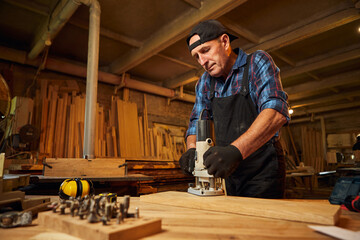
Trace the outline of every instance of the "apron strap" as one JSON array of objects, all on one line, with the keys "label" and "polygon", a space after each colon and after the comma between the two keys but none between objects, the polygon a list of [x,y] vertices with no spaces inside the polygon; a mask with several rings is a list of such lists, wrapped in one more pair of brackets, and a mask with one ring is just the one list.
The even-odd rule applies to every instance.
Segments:
[{"label": "apron strap", "polygon": [[214,91],[215,87],[215,81],[211,76],[210,81],[210,100],[213,100],[215,93]]},{"label": "apron strap", "polygon": [[[244,96],[246,96],[249,92],[249,82],[248,75],[251,64],[250,65],[251,61],[252,54],[249,54],[247,57],[244,71],[243,75],[242,86],[240,93]],[[210,100],[212,100],[215,96],[215,82],[214,78],[211,78],[210,83]]]},{"label": "apron strap", "polygon": [[246,63],[243,75],[242,86],[240,92],[243,96],[246,96],[249,92],[249,81],[248,77],[249,73],[249,70],[251,66],[251,60],[252,54],[250,54],[247,56]]}]

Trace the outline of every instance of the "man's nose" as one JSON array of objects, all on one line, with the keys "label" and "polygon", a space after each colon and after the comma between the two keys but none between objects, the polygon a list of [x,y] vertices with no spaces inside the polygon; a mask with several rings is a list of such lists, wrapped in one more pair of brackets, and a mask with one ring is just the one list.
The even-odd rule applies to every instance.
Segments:
[{"label": "man's nose", "polygon": [[198,60],[201,66],[205,67],[205,65],[207,62],[207,58],[205,56],[201,55],[200,55]]}]

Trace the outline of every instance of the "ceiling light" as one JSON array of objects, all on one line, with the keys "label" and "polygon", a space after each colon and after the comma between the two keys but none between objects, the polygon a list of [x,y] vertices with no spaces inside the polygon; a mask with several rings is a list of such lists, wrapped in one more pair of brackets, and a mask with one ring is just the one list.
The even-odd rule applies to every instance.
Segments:
[{"label": "ceiling light", "polygon": [[293,114],[294,110],[293,112],[293,109],[289,109],[289,113],[290,115]]}]

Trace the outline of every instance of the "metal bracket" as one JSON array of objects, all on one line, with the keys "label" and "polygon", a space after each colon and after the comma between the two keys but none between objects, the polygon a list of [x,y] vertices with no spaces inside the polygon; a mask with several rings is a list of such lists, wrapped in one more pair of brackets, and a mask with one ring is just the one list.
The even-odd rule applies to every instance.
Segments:
[{"label": "metal bracket", "polygon": [[125,163],[118,166],[118,168],[125,167],[125,175],[127,175],[128,169],[127,165],[129,164],[125,162]]},{"label": "metal bracket", "polygon": [[168,105],[170,105],[171,101],[174,100],[183,98],[184,94],[183,91],[183,86],[184,85],[180,86],[178,91],[175,90],[175,96],[171,98],[168,98],[167,101]]},{"label": "metal bracket", "polygon": [[121,81],[119,85],[114,88],[114,94],[116,95],[118,91],[124,87],[125,87],[125,78],[127,74],[125,73],[123,73],[121,77]]}]

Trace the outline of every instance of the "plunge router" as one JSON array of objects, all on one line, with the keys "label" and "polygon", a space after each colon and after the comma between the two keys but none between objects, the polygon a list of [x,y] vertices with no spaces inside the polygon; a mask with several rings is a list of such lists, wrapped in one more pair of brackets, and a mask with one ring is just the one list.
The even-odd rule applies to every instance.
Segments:
[{"label": "plunge router", "polygon": [[199,119],[196,124],[196,142],[195,165],[193,173],[195,177],[195,187],[188,187],[188,192],[196,195],[203,196],[211,196],[222,195],[224,194],[221,182],[221,178],[216,178],[212,175],[209,175],[208,172],[203,163],[203,156],[206,151],[213,145],[213,140],[211,139],[210,120],[203,120],[202,117],[204,112],[208,110],[203,109],[200,115]]}]

